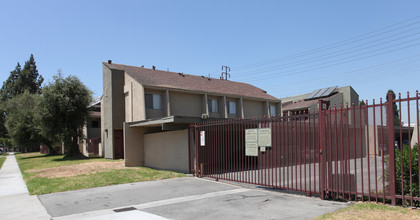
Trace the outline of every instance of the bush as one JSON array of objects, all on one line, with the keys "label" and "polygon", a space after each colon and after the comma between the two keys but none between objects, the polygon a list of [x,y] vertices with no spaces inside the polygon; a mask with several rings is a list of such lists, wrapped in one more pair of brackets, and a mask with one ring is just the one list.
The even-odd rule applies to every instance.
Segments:
[{"label": "bush", "polygon": [[[399,195],[411,196],[410,189],[410,148],[408,145],[404,145],[402,149],[402,162],[401,159],[401,151],[398,149],[395,150],[395,164],[396,186],[396,194]],[[411,150],[411,168],[412,190],[412,197],[419,197],[420,193],[419,192],[419,171],[418,148],[418,144],[415,144]],[[402,165],[403,172],[401,172],[401,167]],[[416,206],[420,205],[417,201]],[[402,186],[404,187],[403,192],[402,191]]]}]

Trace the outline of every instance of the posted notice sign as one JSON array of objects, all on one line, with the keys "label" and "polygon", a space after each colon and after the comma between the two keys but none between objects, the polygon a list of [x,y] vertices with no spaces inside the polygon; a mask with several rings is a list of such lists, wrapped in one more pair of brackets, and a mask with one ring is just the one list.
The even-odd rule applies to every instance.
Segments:
[{"label": "posted notice sign", "polygon": [[256,143],[246,143],[245,154],[247,156],[258,156],[258,144]]},{"label": "posted notice sign", "polygon": [[248,156],[258,156],[258,129],[246,129],[245,132],[245,155]]},{"label": "posted notice sign", "polygon": [[272,133],[271,128],[261,128],[257,129],[246,129],[245,132],[245,155],[248,156],[258,156],[258,149],[259,147],[261,152],[265,152],[266,151],[266,147],[271,147],[272,145],[272,139],[271,135]]},{"label": "posted notice sign", "polygon": [[271,128],[260,128],[258,131],[258,143],[259,147],[270,147],[272,146],[271,133]]},{"label": "posted notice sign", "polygon": [[200,131],[200,146],[205,146],[205,131]]}]

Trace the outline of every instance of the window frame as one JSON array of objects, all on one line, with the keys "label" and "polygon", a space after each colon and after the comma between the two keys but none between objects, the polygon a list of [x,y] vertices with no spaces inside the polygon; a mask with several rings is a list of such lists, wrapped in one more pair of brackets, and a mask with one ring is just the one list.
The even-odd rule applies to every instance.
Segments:
[{"label": "window frame", "polygon": [[[220,112],[219,104],[219,100],[217,99],[208,99],[208,112],[214,114],[219,114]],[[213,109],[214,107],[216,111],[213,111]]]},{"label": "window frame", "polygon": [[[226,103],[227,113],[231,115],[236,115],[237,113],[237,105],[236,101],[231,101],[227,100]],[[231,109],[231,104],[234,104],[234,107],[232,108]],[[233,113],[232,111],[233,109]]]},{"label": "window frame", "polygon": [[[154,93],[146,93],[145,96],[145,108],[148,110],[163,110],[163,95]],[[157,104],[158,103],[160,104]]]}]

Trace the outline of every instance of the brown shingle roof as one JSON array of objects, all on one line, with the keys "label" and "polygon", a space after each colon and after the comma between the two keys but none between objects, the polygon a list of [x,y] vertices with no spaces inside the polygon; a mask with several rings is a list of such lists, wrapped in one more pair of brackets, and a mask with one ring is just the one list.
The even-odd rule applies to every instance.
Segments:
[{"label": "brown shingle roof", "polygon": [[285,103],[283,106],[282,104],[283,111],[286,110],[299,110],[307,108],[314,104],[316,104],[320,101],[318,100],[327,100],[337,95],[338,94],[334,94],[330,96],[325,98],[321,98],[309,100],[300,100],[296,102],[290,103]]},{"label": "brown shingle roof", "polygon": [[142,85],[155,87],[170,88],[210,93],[231,95],[238,96],[278,101],[280,100],[268,94],[263,90],[249,84],[231,81],[212,78],[210,80],[206,77],[202,77],[194,75],[184,74],[182,75],[178,73],[166,71],[148,69],[148,68],[139,67],[103,62],[103,64],[110,69],[121,70],[127,74]]},{"label": "brown shingle roof", "polygon": [[318,103],[318,100],[312,100],[306,101],[302,100],[294,103],[286,104],[282,106],[283,110],[293,110],[298,109],[296,110],[307,108],[311,106],[313,104]]}]

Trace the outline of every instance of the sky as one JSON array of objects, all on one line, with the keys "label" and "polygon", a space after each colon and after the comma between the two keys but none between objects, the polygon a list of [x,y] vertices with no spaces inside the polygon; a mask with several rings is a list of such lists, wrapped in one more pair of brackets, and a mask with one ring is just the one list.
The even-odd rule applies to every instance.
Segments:
[{"label": "sky", "polygon": [[332,86],[352,86],[362,100],[383,99],[389,88],[406,96],[407,91],[414,95],[419,86],[420,75],[420,1],[358,0],[338,1],[334,0],[246,1],[123,1],[76,1],[36,1],[2,0],[0,6],[0,82],[5,81],[18,62],[22,65],[33,53],[40,73],[45,79],[45,86],[60,69],[65,76],[75,75],[99,97],[102,93],[102,62],[111,60],[115,63],[152,68],[152,64],[158,69],[219,78],[223,64],[230,67],[230,80],[252,84],[279,98],[313,92],[313,90]]}]

